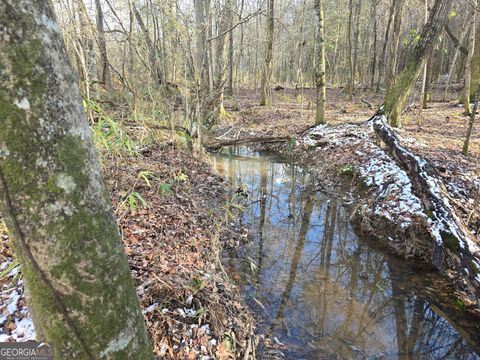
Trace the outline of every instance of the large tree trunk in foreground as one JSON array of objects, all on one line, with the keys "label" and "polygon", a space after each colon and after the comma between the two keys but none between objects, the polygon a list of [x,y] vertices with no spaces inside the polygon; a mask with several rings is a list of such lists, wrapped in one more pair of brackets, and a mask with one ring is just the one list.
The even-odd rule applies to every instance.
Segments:
[{"label": "large tree trunk in foreground", "polygon": [[456,213],[449,200],[448,192],[443,184],[434,174],[434,170],[430,163],[403,147],[395,133],[386,125],[384,116],[373,117],[373,125],[376,133],[386,145],[388,151],[396,162],[406,171],[412,183],[416,195],[420,198],[428,213],[430,230],[432,238],[432,262],[435,267],[442,272],[456,271],[454,275],[457,284],[466,281],[466,286],[461,286],[462,290],[470,294],[471,299],[479,299],[480,293],[480,280],[477,276],[480,272],[480,252],[479,241],[460,217]]},{"label": "large tree trunk in foreground", "polygon": [[274,27],[274,0],[268,0],[268,7],[266,41],[265,59],[265,63],[262,75],[261,88],[261,100],[260,105],[264,106],[269,104],[269,92],[270,82],[272,70],[273,47]]},{"label": "large tree trunk in foreground", "polygon": [[315,125],[321,124],[325,124],[326,96],[326,80],[325,57],[324,17],[322,0],[315,0],[315,10],[317,18],[316,44],[315,61],[316,104],[316,112]]},{"label": "large tree trunk in foreground", "polygon": [[49,1],[19,0],[1,0],[0,6],[0,108],[3,117],[0,121],[0,207],[14,241],[17,256],[20,260],[29,296],[28,300],[36,328],[38,340],[52,343],[58,359],[153,359],[142,314],[139,307],[127,259],[124,253],[120,236],[103,181],[73,72],[70,66],[58,26]]},{"label": "large tree trunk in foreground", "polygon": [[436,0],[434,5],[430,13],[427,24],[423,28],[419,40],[410,59],[401,73],[396,79],[394,84],[390,87],[383,105],[385,113],[388,119],[389,125],[396,127],[401,126],[401,115],[404,108],[405,104],[409,97],[413,86],[419,75],[423,62],[432,52],[435,40],[439,32],[442,28],[452,4],[453,0]]}]

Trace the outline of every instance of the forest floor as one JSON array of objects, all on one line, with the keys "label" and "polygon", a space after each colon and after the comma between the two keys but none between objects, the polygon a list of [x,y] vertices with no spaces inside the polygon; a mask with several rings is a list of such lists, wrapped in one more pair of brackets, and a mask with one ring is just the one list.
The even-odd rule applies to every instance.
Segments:
[{"label": "forest floor", "polygon": [[[237,228],[232,219],[236,205],[225,181],[214,172],[207,160],[193,157],[185,150],[153,146],[143,151],[141,155],[114,157],[107,153],[103,153],[104,174],[114,208],[123,237],[124,244],[156,357],[164,359],[228,359],[241,356],[249,348],[255,350],[254,321],[242,297],[223,271],[220,259],[223,246],[235,247],[242,238],[242,230]],[[35,335],[25,299],[23,282],[18,264],[14,258],[5,226],[0,228],[0,341],[22,341],[33,340]]]}]

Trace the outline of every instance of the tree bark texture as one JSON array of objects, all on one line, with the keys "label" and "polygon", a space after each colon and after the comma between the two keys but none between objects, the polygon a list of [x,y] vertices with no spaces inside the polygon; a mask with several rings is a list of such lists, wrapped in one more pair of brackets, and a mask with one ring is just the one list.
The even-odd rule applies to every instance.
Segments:
[{"label": "tree bark texture", "polygon": [[476,13],[477,1],[474,1],[474,6],[471,6],[470,23],[470,33],[468,42],[469,46],[469,50],[465,64],[465,71],[463,95],[462,97],[464,108],[465,114],[471,114],[471,93],[472,69],[472,64],[474,56],[475,48],[476,26]]},{"label": "tree bark texture", "polygon": [[103,181],[74,74],[70,66],[50,1],[20,0],[1,0],[0,6],[0,114],[0,207],[13,238],[17,256],[20,260],[28,292],[28,303],[35,323],[38,340],[52,342],[58,359],[153,359],[148,337],[120,236]]},{"label": "tree bark texture", "polygon": [[270,83],[272,68],[273,48],[274,26],[274,0],[268,0],[267,31],[266,38],[265,61],[262,77],[261,86],[261,100],[260,104],[264,106],[269,104],[269,92]]},{"label": "tree bark texture", "polygon": [[453,0],[436,0],[429,16],[428,22],[423,28],[418,42],[411,56],[404,69],[396,79],[394,84],[390,88],[388,92],[383,105],[383,109],[388,119],[389,125],[396,127],[401,127],[401,115],[406,102],[410,96],[411,90],[421,70],[423,63],[433,50],[434,42],[446,19],[452,4]]},{"label": "tree bark texture", "polygon": [[323,5],[322,0],[315,0],[315,10],[317,18],[316,44],[315,63],[315,72],[316,94],[316,114],[315,123],[316,125],[325,123],[326,97],[326,80],[325,57],[325,44],[324,21]]},{"label": "tree bark texture", "polygon": [[100,60],[101,58],[99,77],[101,81],[105,86],[108,91],[112,90],[112,85],[109,65],[107,55],[106,43],[104,29],[104,18],[100,0],[95,0],[96,10],[96,20],[98,36],[98,45],[100,53]]}]

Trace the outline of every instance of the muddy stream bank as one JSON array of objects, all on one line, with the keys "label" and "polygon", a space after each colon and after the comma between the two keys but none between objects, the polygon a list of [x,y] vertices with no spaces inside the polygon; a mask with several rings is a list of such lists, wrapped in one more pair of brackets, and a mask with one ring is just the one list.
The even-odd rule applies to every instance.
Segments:
[{"label": "muddy stream bank", "polygon": [[259,333],[271,340],[271,346],[264,351],[282,353],[289,359],[363,358],[374,359],[418,358],[427,359],[480,359],[480,320],[464,310],[462,303],[457,301],[448,282],[434,271],[421,267],[410,261],[391,256],[378,241],[362,236],[349,221],[349,208],[335,197],[315,190],[311,185],[314,179],[303,168],[271,154],[253,152],[244,147],[227,149],[220,153],[210,154],[215,168],[243,193],[247,194],[241,221],[249,230],[248,241],[236,250],[226,250],[224,254],[224,266],[229,276],[237,281],[243,291],[245,298],[259,319]]}]

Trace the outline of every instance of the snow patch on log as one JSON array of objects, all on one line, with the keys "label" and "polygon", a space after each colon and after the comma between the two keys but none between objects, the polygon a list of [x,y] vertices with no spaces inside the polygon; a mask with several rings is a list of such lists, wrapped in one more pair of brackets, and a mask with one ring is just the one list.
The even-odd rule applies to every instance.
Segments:
[{"label": "snow patch on log", "polygon": [[426,218],[421,200],[413,192],[412,184],[406,172],[398,166],[386,152],[371,141],[371,137],[374,133],[372,125],[345,124],[337,126],[319,125],[312,129],[299,141],[311,149],[319,147],[324,151],[339,151],[338,146],[347,145],[355,149],[355,154],[359,159],[356,171],[363,181],[365,186],[377,189],[373,206],[365,206],[364,211],[372,212],[397,224],[402,231],[413,225],[416,218]]},{"label": "snow patch on log", "polygon": [[[387,146],[398,162],[411,173],[410,177],[415,177],[416,181],[416,192],[424,194],[424,205],[432,215],[428,220],[430,227],[430,231],[436,243],[440,246],[452,247],[447,241],[454,241],[453,247],[458,242],[460,262],[462,263],[463,271],[474,278],[480,284],[480,248],[479,244],[480,240],[471,232],[458,215],[450,202],[447,188],[440,179],[433,175],[426,160],[415,154],[401,145],[397,136],[386,124],[386,119],[384,115],[374,117],[371,121],[377,134]],[[477,274],[470,274],[470,270],[468,266],[475,267]],[[466,264],[466,260],[470,260],[470,264]]]},{"label": "snow patch on log", "polygon": [[[326,162],[326,166],[344,175],[350,173],[360,182],[360,189],[365,195],[353,218],[361,222],[362,228],[387,239],[385,244],[396,253],[403,256],[420,258],[430,263],[451,279],[456,288],[470,300],[480,304],[480,240],[469,228],[456,211],[453,203],[456,191],[462,192],[461,186],[453,183],[445,185],[430,162],[417,155],[402,145],[397,134],[387,126],[385,116],[376,116],[367,121],[359,124],[345,124],[336,126],[320,125],[309,130],[298,141],[298,145],[307,148],[312,160],[316,159],[316,154]],[[387,237],[384,232],[392,232]]]},{"label": "snow patch on log", "polygon": [[367,186],[377,186],[380,190],[377,196],[378,201],[376,205],[375,212],[380,215],[393,221],[400,220],[399,228],[404,229],[413,224],[413,217],[426,217],[421,201],[413,192],[411,181],[405,171],[399,168],[383,150],[374,148],[370,153],[370,160],[365,164],[358,168]]}]

